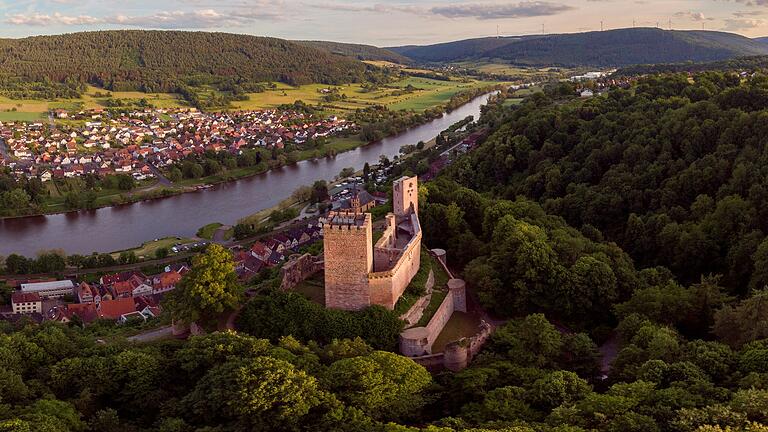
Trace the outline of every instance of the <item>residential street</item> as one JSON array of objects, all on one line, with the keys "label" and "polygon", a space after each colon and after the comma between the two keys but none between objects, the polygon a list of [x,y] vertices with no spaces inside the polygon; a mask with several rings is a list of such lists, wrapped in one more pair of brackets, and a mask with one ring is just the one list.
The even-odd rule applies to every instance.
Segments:
[{"label": "residential street", "polygon": [[159,180],[159,184],[166,186],[173,186],[173,183],[163,175],[161,171],[156,167],[152,164],[151,163],[147,165],[152,172]]}]

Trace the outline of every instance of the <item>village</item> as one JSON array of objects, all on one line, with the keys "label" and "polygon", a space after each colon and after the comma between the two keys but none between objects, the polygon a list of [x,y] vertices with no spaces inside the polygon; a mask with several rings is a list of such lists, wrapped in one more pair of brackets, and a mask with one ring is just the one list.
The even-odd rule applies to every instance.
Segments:
[{"label": "village", "polygon": [[50,112],[50,122],[0,122],[0,166],[7,166],[16,177],[39,178],[44,182],[93,174],[102,177],[115,174],[127,174],[138,180],[150,179],[158,175],[153,168],[167,167],[190,155],[226,151],[234,155],[241,154],[243,148],[281,149],[290,144],[301,145],[311,140],[349,134],[358,129],[355,124],[334,116],[323,118],[292,110],[272,110],[217,113],[202,113],[194,109],[145,109],[124,112],[100,109],[75,112],[57,110]]},{"label": "village", "polygon": [[[101,275],[96,280],[71,278],[67,279],[42,279],[16,280],[11,286],[14,290],[11,296],[11,305],[0,306],[0,320],[15,322],[21,319],[30,319],[35,322],[52,321],[67,323],[75,319],[84,324],[89,324],[97,320],[107,320],[122,324],[133,322],[142,322],[159,317],[162,312],[160,305],[164,295],[173,290],[189,270],[189,263],[181,262],[164,267],[161,273],[147,275],[138,269]],[[322,230],[319,224],[308,223],[305,227],[287,230],[255,242],[250,248],[231,246],[237,276],[242,283],[247,283],[264,270],[278,268],[286,261],[289,256],[322,239]]]}]

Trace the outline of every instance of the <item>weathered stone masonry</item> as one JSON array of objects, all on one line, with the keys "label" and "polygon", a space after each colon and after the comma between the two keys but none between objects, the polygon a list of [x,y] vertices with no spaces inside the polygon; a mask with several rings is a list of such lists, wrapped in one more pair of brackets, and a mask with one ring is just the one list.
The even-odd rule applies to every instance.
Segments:
[{"label": "weathered stone masonry", "polygon": [[326,307],[347,310],[359,310],[372,305],[379,305],[392,309],[419,269],[422,235],[418,217],[418,183],[416,177],[403,177],[393,183],[393,213],[387,216],[388,225],[381,239],[373,247],[372,242],[372,223],[370,214],[351,211],[331,212],[324,228],[325,291]]}]

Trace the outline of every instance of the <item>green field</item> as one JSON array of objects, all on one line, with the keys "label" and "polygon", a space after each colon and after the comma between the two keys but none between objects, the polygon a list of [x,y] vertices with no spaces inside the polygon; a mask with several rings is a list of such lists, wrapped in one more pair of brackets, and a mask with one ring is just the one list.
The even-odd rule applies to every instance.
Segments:
[{"label": "green field", "polygon": [[[233,108],[249,110],[274,108],[282,104],[290,104],[298,100],[313,105],[321,103],[323,96],[322,89],[336,88],[342,94],[346,95],[347,100],[323,103],[329,107],[327,111],[343,114],[357,109],[375,105],[385,105],[394,110],[405,109],[412,109],[420,111],[448,101],[452,96],[460,91],[499,83],[500,82],[477,81],[466,82],[454,81],[443,81],[424,78],[410,77],[368,92],[364,91],[360,84],[354,84],[338,86],[315,84],[294,87],[283,84],[278,84],[276,89],[263,92],[249,94],[250,100],[233,102]],[[399,95],[393,94],[404,89],[409,85],[417,89],[412,92]]]},{"label": "green field", "polygon": [[[108,92],[113,99],[119,99],[130,102],[135,102],[141,99],[146,99],[149,104],[159,108],[189,107],[187,103],[178,94],[160,93],[122,92],[112,92],[89,85],[82,97],[77,99],[33,100],[16,100],[0,96],[0,121],[32,121],[46,118],[45,113],[53,109],[65,109],[69,110],[105,108]],[[102,93],[98,97],[96,93]],[[14,107],[17,111],[11,111]]]},{"label": "green field", "polygon": [[32,122],[46,118],[45,112],[34,112],[12,111],[0,111],[0,121],[4,122],[13,121],[19,121]]},{"label": "green field", "polygon": [[162,239],[154,240],[146,242],[139,247],[122,251],[116,251],[111,254],[114,258],[118,258],[121,253],[127,251],[133,251],[139,259],[153,259],[158,249],[165,248],[169,249],[177,244],[191,243],[195,241],[187,238],[168,237]]},{"label": "green field", "polygon": [[[463,90],[501,83],[485,81],[443,81],[424,78],[410,77],[382,86],[372,91],[365,91],[360,84],[333,86],[321,84],[312,84],[294,87],[286,84],[278,83],[276,88],[260,93],[249,93],[249,100],[232,102],[231,110],[253,110],[274,108],[300,100],[312,105],[323,103],[328,113],[343,115],[368,106],[384,105],[394,110],[409,109],[420,111],[446,102],[455,94]],[[112,92],[89,85],[80,99],[33,100],[17,100],[0,96],[0,121],[34,121],[46,119],[46,112],[55,109],[75,110],[106,108],[108,99],[119,99],[128,104],[133,104],[143,99],[156,108],[182,108],[190,106],[179,94],[130,92]],[[321,90],[334,88],[347,97],[343,101],[324,102]],[[204,86],[197,89],[199,95],[203,97],[217,90]],[[400,94],[409,84],[415,88],[412,92]],[[73,122],[56,118],[57,123],[68,124]]]},{"label": "green field", "polygon": [[197,236],[204,239],[212,240],[214,234],[219,228],[224,225],[220,223],[210,223],[200,228],[197,232]]}]

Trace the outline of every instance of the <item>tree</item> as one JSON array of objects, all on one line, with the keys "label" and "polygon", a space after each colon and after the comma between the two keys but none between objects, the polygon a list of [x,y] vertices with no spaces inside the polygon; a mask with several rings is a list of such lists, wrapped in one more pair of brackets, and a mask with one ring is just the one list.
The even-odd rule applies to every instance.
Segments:
[{"label": "tree", "polygon": [[117,176],[117,185],[119,190],[127,191],[132,190],[135,186],[135,181],[133,177],[129,175],[122,174]]},{"label": "tree", "polygon": [[540,407],[547,411],[559,406],[564,403],[571,404],[586,397],[587,394],[591,393],[591,388],[586,381],[578,377],[575,373],[567,371],[555,371],[542,378],[535,381],[531,387],[529,397],[534,406]]},{"label": "tree", "polygon": [[744,300],[733,306],[726,306],[718,311],[715,315],[714,332],[720,339],[733,347],[740,347],[749,342],[761,339],[768,338],[768,289],[763,289],[754,293],[749,299]]},{"label": "tree", "polygon": [[10,254],[5,261],[5,267],[7,272],[11,274],[25,274],[29,273],[32,269],[32,263],[26,257],[16,254]]},{"label": "tree", "polygon": [[217,244],[211,244],[204,253],[196,256],[192,260],[192,267],[179,283],[176,289],[169,294],[167,305],[174,319],[187,323],[195,322],[199,320],[205,322],[215,318],[225,311],[235,309],[241,300],[244,288],[238,282],[232,255],[228,250]]},{"label": "tree", "polygon": [[377,351],[367,356],[354,357],[336,361],[328,369],[326,380],[328,386],[344,401],[358,408],[374,418],[397,418],[413,412],[423,404],[422,392],[431,381],[431,376],[423,367],[404,357],[384,351]]},{"label": "tree", "polygon": [[354,168],[350,167],[346,167],[341,170],[339,174],[339,178],[344,179],[349,177],[353,175],[355,171],[354,172]]},{"label": "tree", "polygon": [[160,247],[162,248],[158,248],[155,252],[155,257],[158,259],[162,259],[167,258],[170,252],[168,248],[166,247]]},{"label": "tree", "polygon": [[184,398],[183,402],[203,422],[213,419],[235,420],[245,426],[245,430],[266,430],[277,427],[282,429],[287,426],[299,424],[312,408],[319,405],[323,397],[316,380],[305,372],[295,368],[288,362],[267,357],[260,356],[250,359],[227,362],[212,369],[200,380],[194,390]]},{"label": "tree", "polygon": [[175,183],[176,182],[180,181],[183,177],[183,175],[180,169],[176,167],[172,167],[169,171],[167,176],[169,180]]}]

